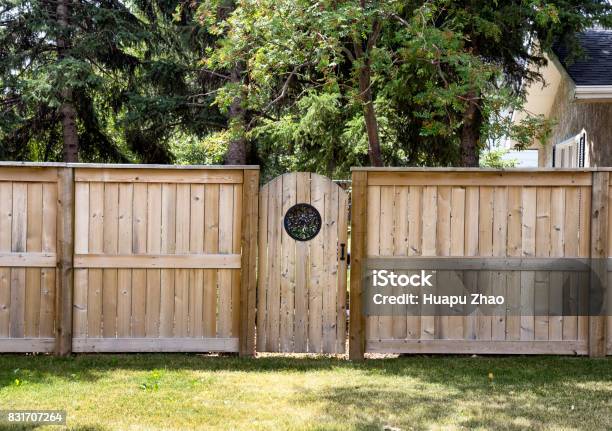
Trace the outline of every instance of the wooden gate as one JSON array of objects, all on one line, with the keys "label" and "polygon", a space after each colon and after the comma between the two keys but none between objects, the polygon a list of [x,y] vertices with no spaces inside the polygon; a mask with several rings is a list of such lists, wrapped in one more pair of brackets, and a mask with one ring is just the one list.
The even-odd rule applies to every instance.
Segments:
[{"label": "wooden gate", "polygon": [[[289,173],[276,178],[262,187],[260,193],[259,230],[259,275],[257,305],[257,351],[280,352],[344,353],[345,349],[346,333],[346,301],[348,196],[346,192],[326,177],[311,173]],[[320,221],[320,230],[316,232],[317,219]],[[309,235],[317,232],[312,238],[305,240]],[[289,211],[294,217],[285,217]],[[309,223],[313,226],[300,226]]]}]

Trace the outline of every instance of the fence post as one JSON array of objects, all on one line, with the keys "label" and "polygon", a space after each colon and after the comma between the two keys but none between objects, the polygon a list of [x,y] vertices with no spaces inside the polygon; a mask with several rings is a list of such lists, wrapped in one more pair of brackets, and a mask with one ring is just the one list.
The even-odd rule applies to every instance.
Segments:
[{"label": "fence post", "polygon": [[73,254],[74,232],[74,171],[72,167],[58,168],[57,230],[56,245],[57,260],[56,293],[56,333],[55,354],[60,355],[69,355],[72,350],[72,321],[73,299]]},{"label": "fence post", "polygon": [[365,351],[365,317],[363,313],[363,299],[362,270],[363,260],[366,255],[367,197],[367,171],[352,171],[351,220],[351,250],[350,279],[350,303],[349,308],[350,312],[349,331],[349,360],[363,360]]},{"label": "fence post", "polygon": [[[608,215],[609,171],[597,171],[592,173],[591,220],[591,233],[590,250],[592,270],[592,275],[590,289],[591,294],[595,288],[600,287],[607,290],[608,225]],[[590,357],[602,357],[606,355],[606,313],[602,315],[589,315],[589,325],[588,348]],[[604,299],[608,296],[604,294]]]},{"label": "fence post", "polygon": [[259,170],[251,169],[244,169],[244,175],[242,197],[242,203],[241,274],[240,317],[239,356],[253,356],[255,352],[256,286],[257,288],[256,274],[258,215]]}]

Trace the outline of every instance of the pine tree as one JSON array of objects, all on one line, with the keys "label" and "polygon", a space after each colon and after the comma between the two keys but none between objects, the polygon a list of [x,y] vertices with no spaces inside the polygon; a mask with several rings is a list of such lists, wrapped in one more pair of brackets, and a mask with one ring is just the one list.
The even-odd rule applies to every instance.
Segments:
[{"label": "pine tree", "polygon": [[127,4],[117,0],[35,0],[31,1],[5,0],[0,10],[0,78],[2,85],[0,124],[0,156],[6,159],[31,160],[46,160],[166,163],[174,159],[167,142],[177,129],[200,136],[225,126],[225,119],[211,104],[212,96],[206,94],[212,86],[219,85],[197,65],[210,38],[189,13],[189,9],[182,10],[179,2],[139,2]]}]

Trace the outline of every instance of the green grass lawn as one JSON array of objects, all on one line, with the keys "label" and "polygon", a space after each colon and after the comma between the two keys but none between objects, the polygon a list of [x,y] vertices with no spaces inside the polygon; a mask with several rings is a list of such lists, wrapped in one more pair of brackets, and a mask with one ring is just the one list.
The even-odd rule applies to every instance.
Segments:
[{"label": "green grass lawn", "polygon": [[612,429],[612,359],[591,360],[586,358],[540,357],[413,357],[371,360],[358,364],[333,358],[269,357],[254,359],[174,354],[141,354],[137,355],[85,355],[68,357],[0,355],[0,409],[67,409],[69,429],[96,430],[253,429],[339,430],[478,429]]}]

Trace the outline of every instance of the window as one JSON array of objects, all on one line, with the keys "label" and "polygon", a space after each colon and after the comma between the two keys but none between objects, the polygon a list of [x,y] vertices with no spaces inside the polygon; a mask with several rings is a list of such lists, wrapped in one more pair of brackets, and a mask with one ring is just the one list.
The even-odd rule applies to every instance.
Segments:
[{"label": "window", "polygon": [[586,131],[583,129],[579,134],[553,146],[552,167],[566,168],[587,167],[590,167],[589,155]]}]

